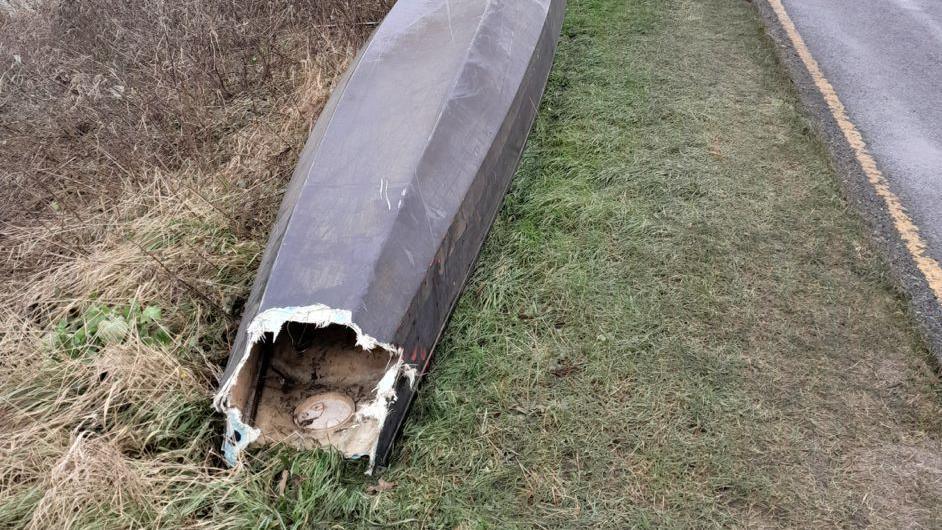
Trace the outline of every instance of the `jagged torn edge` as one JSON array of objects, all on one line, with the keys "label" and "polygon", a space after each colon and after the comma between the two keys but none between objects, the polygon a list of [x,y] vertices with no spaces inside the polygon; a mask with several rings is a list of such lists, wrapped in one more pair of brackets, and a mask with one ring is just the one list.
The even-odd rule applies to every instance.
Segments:
[{"label": "jagged torn edge", "polygon": [[[365,418],[374,418],[382,428],[391,405],[396,400],[395,385],[400,375],[409,379],[410,385],[415,385],[417,372],[415,368],[403,362],[402,349],[391,344],[381,342],[365,333],[352,319],[352,311],[332,308],[321,304],[300,307],[272,308],[264,311],[255,317],[248,328],[248,344],[233,373],[214,396],[214,407],[226,415],[226,433],[222,449],[228,465],[235,467],[240,461],[241,452],[261,435],[261,431],[243,422],[241,410],[230,405],[229,400],[231,389],[243,367],[250,357],[252,347],[267,333],[271,333],[275,340],[286,322],[312,324],[319,328],[331,325],[342,325],[354,331],[356,336],[356,345],[367,351],[379,347],[396,356],[397,362],[387,370],[376,386],[376,399],[356,413],[358,422]],[[378,441],[378,437],[369,452],[370,464],[367,474],[372,472]],[[236,431],[241,437],[236,441]]]}]

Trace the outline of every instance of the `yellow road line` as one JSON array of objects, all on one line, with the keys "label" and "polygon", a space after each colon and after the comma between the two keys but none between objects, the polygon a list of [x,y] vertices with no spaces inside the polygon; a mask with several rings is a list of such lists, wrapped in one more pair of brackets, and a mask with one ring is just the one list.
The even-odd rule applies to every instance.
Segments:
[{"label": "yellow road line", "polygon": [[768,0],[780,23],[823,97],[844,136],[854,152],[856,158],[878,196],[884,200],[889,214],[898,232],[917,267],[921,271],[937,300],[942,302],[942,268],[938,262],[927,254],[927,246],[912,218],[907,213],[899,197],[891,191],[888,181],[878,168],[861,135],[853,123],[849,120],[845,108],[833,87],[825,77],[819,66],[804,42],[780,0]]}]

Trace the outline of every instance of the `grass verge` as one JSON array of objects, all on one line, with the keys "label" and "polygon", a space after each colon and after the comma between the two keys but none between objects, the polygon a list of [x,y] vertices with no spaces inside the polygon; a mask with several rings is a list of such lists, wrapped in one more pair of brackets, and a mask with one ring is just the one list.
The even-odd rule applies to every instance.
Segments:
[{"label": "grass verge", "polygon": [[387,477],[399,486],[376,502],[376,512],[391,520],[413,517],[445,526],[678,527],[737,526],[784,527],[937,525],[942,494],[942,419],[937,378],[900,300],[855,213],[847,207],[825,153],[812,134],[750,4],[724,0],[573,0],[543,109],[515,184],[473,280],[458,308],[414,421],[408,426],[401,462]]},{"label": "grass verge", "polygon": [[[220,421],[207,411],[212,375],[226,354],[224,317],[174,280],[136,272],[151,260],[136,247],[103,238],[91,257],[69,255],[14,285],[0,332],[0,361],[11,376],[0,382],[0,414],[11,433],[0,446],[0,525],[296,527],[375,524],[466,528],[493,527],[936,526],[942,497],[942,410],[937,375],[856,214],[848,210],[824,151],[813,137],[751,5],[729,0],[571,0],[557,61],[524,161],[475,273],[457,309],[383,487],[369,489],[361,465],[277,448],[255,451],[246,473],[230,474],[212,454]],[[151,248],[215,300],[245,292],[259,243],[226,228],[228,219],[195,196],[171,210],[157,185],[146,195],[175,221],[129,208],[112,222],[155,237]],[[72,358],[76,335],[97,319],[106,319],[109,334],[79,341],[81,356]],[[46,308],[27,319],[23,308],[36,299]],[[122,318],[129,328],[118,342],[110,339]],[[14,248],[23,256],[32,240],[23,234]],[[215,277],[205,258],[231,272]],[[238,178],[223,171],[218,189]]]}]

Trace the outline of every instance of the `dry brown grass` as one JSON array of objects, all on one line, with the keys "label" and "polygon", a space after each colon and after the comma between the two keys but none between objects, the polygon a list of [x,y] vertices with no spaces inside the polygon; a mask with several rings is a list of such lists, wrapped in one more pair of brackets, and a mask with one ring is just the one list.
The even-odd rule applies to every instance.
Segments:
[{"label": "dry brown grass", "polygon": [[872,526],[883,528],[937,528],[942,522],[938,508],[942,505],[942,444],[934,440],[907,440],[900,443],[893,443],[858,454],[851,455],[848,459],[848,482],[857,481],[864,485],[865,496],[862,500]]},{"label": "dry brown grass", "polygon": [[[0,527],[147,526],[240,526],[240,505],[229,511],[225,500],[240,480],[221,469],[213,450],[217,440],[208,401],[233,328],[285,184],[310,127],[336,78],[394,0],[306,0],[246,1],[66,0],[25,4],[0,14],[0,239],[0,423]],[[159,323],[171,339],[156,344],[133,322],[125,340],[103,345],[92,340],[69,352],[49,342],[58,321],[81,324],[85,310],[94,305],[120,310],[134,303],[163,308]]]}]

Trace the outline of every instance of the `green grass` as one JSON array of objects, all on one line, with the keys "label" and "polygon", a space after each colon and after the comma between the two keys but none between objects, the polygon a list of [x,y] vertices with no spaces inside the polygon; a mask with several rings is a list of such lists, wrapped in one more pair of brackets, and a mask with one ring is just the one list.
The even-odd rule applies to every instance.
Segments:
[{"label": "green grass", "polygon": [[[183,306],[161,304],[175,345],[147,347],[127,343],[113,353],[125,365],[44,365],[35,382],[3,385],[5,403],[26,403],[15,418],[69,418],[25,439],[36,441],[20,471],[6,472],[0,526],[68,519],[77,527],[187,527],[278,528],[399,526],[448,528],[611,527],[781,527],[942,525],[942,400],[935,371],[879,256],[868,242],[865,228],[845,202],[825,151],[811,133],[753,7],[738,0],[570,0],[556,62],[524,159],[467,290],[461,298],[391,465],[381,478],[396,486],[376,493],[362,463],[346,463],[335,455],[265,447],[251,452],[246,470],[231,474],[210,454],[218,444],[221,419],[210,410],[208,361],[224,361],[226,321]],[[209,257],[236,265],[224,270],[227,290],[246,290],[257,245],[239,245],[212,224],[181,224],[181,230],[218,242]],[[112,394],[132,405],[108,412]],[[61,462],[39,481],[49,462]]]},{"label": "green grass", "polygon": [[[405,435],[397,463],[384,477],[399,485],[370,504],[373,520],[413,519],[435,526],[790,526],[939,523],[942,419],[938,389],[927,356],[856,215],[848,209],[823,149],[811,134],[756,14],[748,3],[725,0],[572,0],[550,83],[524,160],[472,281],[461,300]],[[920,480],[911,478],[914,452],[928,469]]]}]

